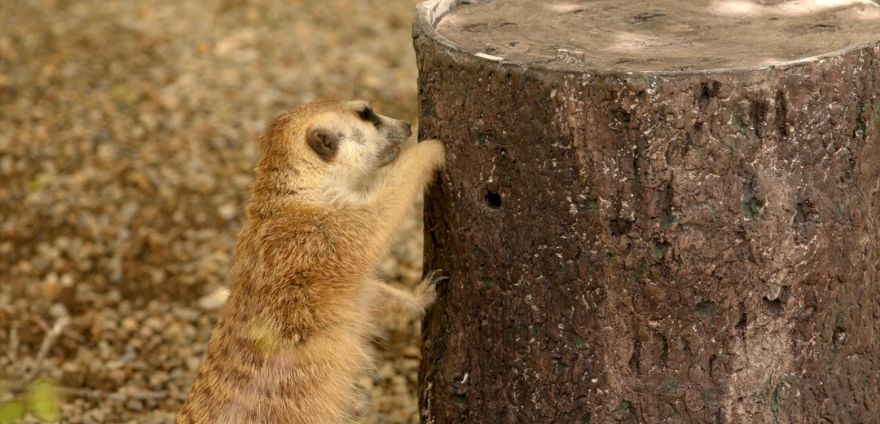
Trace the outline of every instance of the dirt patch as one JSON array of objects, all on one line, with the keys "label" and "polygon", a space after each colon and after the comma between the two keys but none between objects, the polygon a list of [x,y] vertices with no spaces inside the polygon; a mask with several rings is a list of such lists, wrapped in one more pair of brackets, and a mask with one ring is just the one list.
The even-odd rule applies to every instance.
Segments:
[{"label": "dirt patch", "polygon": [[[163,423],[171,421],[193,379],[215,320],[215,312],[200,308],[198,299],[223,287],[257,155],[256,137],[273,116],[295,105],[322,97],[359,97],[370,99],[381,113],[415,120],[416,72],[409,34],[413,2],[281,1],[210,0],[199,3],[162,0],[147,3],[108,1],[98,7],[77,2],[75,1],[4,2],[0,7],[0,380],[8,383],[0,392],[0,404],[13,398],[9,385],[32,374],[44,336],[60,318],[70,322],[46,354],[39,374],[69,389],[61,409],[62,423]],[[410,321],[388,335],[375,378],[364,379],[373,402],[368,423],[416,422],[415,373],[418,366],[418,324]],[[404,286],[415,284],[421,272],[421,220],[414,215],[399,246],[380,270],[384,278]]]}]

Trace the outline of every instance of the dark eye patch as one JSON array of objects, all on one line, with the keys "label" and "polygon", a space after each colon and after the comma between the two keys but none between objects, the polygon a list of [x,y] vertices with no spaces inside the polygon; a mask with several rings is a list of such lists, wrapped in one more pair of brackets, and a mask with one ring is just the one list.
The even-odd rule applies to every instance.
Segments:
[{"label": "dark eye patch", "polygon": [[358,112],[359,118],[372,124],[377,127],[381,124],[381,119],[373,112],[371,108],[366,107]]}]

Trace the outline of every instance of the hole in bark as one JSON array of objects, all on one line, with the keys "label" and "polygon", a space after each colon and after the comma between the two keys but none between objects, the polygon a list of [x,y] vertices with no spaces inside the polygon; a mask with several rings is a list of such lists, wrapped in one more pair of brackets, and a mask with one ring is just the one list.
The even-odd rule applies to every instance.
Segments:
[{"label": "hole in bark", "polygon": [[640,340],[636,338],[633,341],[633,351],[630,359],[628,364],[632,372],[639,375],[640,369],[640,362],[639,364],[641,345]]},{"label": "hole in bark", "polygon": [[678,223],[678,217],[673,213],[674,193],[674,189],[671,181],[666,183],[662,205],[663,205],[662,228],[667,229],[671,228]]},{"label": "hole in bark", "polygon": [[858,110],[856,121],[856,127],[853,129],[851,137],[853,144],[857,144],[860,140],[864,139],[865,134],[867,129],[867,125],[864,119],[864,105],[859,103]]},{"label": "hole in bark", "polygon": [[666,255],[670,245],[669,243],[660,241],[655,241],[653,247],[653,256],[657,259],[663,259]]},{"label": "hole in bark", "polygon": [[777,91],[775,98],[776,116],[775,124],[776,122],[777,131],[783,139],[789,135],[787,126],[788,114],[788,110],[786,97],[784,91]]},{"label": "hole in bark", "polygon": [[709,374],[710,378],[714,378],[715,368],[715,364],[717,359],[717,355],[713,354],[712,354],[709,359],[709,365],[708,363],[709,370]]},{"label": "hole in bark", "polygon": [[657,333],[661,346],[661,350],[659,360],[659,364],[661,368],[665,368],[668,360],[668,353],[669,349],[668,342],[667,338],[663,335],[659,333]]},{"label": "hole in bark", "polygon": [[[740,332],[740,336],[745,344],[746,335],[748,324],[748,319],[747,312],[743,311],[739,320],[734,327]],[[744,305],[740,303],[740,310],[744,309]]]},{"label": "hole in bark", "polygon": [[840,326],[836,326],[833,334],[832,341],[832,349],[836,350],[846,344],[846,339],[847,335],[844,327]]},{"label": "hole in bark", "polygon": [[[610,112],[614,120],[614,123],[623,127],[625,127],[631,122],[632,114],[629,112],[618,107],[617,108],[611,109]],[[619,127],[614,129],[620,129]]]},{"label": "hole in bark", "polygon": [[696,304],[695,309],[697,313],[704,316],[710,317],[715,314],[716,307],[715,303],[707,300],[708,301],[703,301]]},{"label": "hole in bark", "polygon": [[784,311],[786,301],[787,302],[789,295],[789,286],[782,286],[778,294],[775,298],[771,298],[767,296],[763,297],[763,301],[765,306],[770,314],[774,316],[780,316]]},{"label": "hole in bark", "polygon": [[808,199],[798,202],[797,210],[797,215],[795,215],[795,219],[799,222],[819,222],[819,212],[816,211],[816,206]]},{"label": "hole in bark", "polygon": [[711,85],[707,83],[701,83],[700,93],[698,101],[700,108],[706,107],[710,99],[718,96],[720,89],[720,83],[716,81],[712,81]]},{"label": "hole in bark", "polygon": [[765,306],[770,314],[776,316],[781,315],[784,310],[784,305],[779,299],[771,300],[765,297],[764,302]]},{"label": "hole in bark", "polygon": [[758,138],[762,138],[764,134],[764,126],[769,106],[767,102],[763,100],[752,102],[750,109],[750,116],[755,133]]},{"label": "hole in bark", "polygon": [[492,144],[496,141],[496,136],[493,130],[489,129],[471,128],[471,137],[476,143],[480,145]]},{"label": "hole in bark", "polygon": [[751,220],[757,217],[765,204],[756,195],[757,190],[754,182],[750,180],[744,184],[744,195],[741,204],[741,211],[746,220]]},{"label": "hole in bark", "polygon": [[794,219],[794,226],[796,234],[795,240],[799,245],[803,245],[810,241],[811,229],[815,224],[819,222],[819,214],[813,203],[809,200],[802,200],[796,204],[796,211]]},{"label": "hole in bark", "polygon": [[499,209],[502,204],[502,199],[500,194],[496,192],[492,191],[488,191],[484,197],[485,203],[489,208],[495,209]]},{"label": "hole in bark", "polygon": [[610,225],[611,231],[613,236],[621,236],[627,234],[630,230],[632,222],[624,219],[613,219],[610,221]]},{"label": "hole in bark", "polygon": [[819,215],[814,205],[811,201],[807,199],[797,203],[795,219],[795,223],[799,224],[808,223],[814,223],[818,222]]}]

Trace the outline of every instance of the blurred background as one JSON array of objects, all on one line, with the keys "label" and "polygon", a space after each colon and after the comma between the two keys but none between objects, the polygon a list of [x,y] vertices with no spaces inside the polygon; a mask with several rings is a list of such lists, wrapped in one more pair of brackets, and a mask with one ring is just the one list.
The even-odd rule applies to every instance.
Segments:
[{"label": "blurred background", "polygon": [[[416,114],[416,70],[409,29],[415,0],[92,0],[0,0],[0,422],[26,416],[22,422],[39,422],[39,418],[69,423],[171,423],[194,377],[215,320],[217,304],[212,297],[224,284],[257,156],[256,138],[270,119],[288,108],[320,98],[362,98],[372,101],[377,112],[415,122]],[[372,400],[368,423],[417,423],[416,378],[419,356],[417,323],[409,322],[392,331],[381,345],[377,373],[361,382]],[[402,286],[413,286],[421,274],[421,218],[413,215],[399,244],[380,270],[385,279]]]}]

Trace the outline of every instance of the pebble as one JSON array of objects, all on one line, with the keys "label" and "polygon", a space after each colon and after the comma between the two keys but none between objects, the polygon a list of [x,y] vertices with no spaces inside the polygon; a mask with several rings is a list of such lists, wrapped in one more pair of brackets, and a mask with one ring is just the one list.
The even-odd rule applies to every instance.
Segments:
[{"label": "pebble", "polygon": [[64,304],[58,303],[54,303],[49,309],[49,314],[54,320],[58,320],[65,317],[69,317],[69,313],[67,309]]},{"label": "pebble", "polygon": [[133,317],[129,316],[124,318],[121,323],[121,328],[124,332],[129,333],[133,333],[138,327],[137,320]]},{"label": "pebble", "polygon": [[140,411],[142,410],[144,406],[142,400],[132,399],[125,403],[126,408],[133,411]]},{"label": "pebble", "polygon": [[219,309],[225,302],[229,294],[229,290],[225,287],[221,287],[202,297],[198,302],[199,306],[203,309],[207,311],[213,311]]}]

